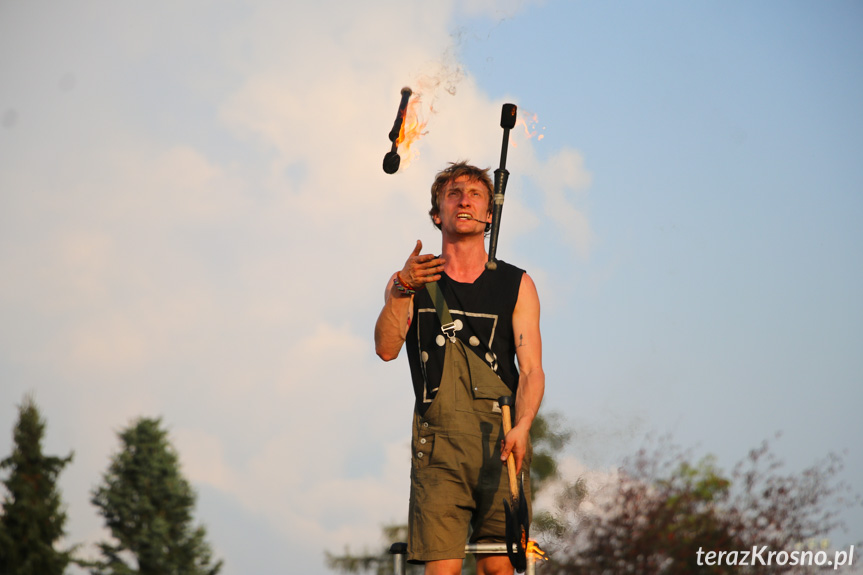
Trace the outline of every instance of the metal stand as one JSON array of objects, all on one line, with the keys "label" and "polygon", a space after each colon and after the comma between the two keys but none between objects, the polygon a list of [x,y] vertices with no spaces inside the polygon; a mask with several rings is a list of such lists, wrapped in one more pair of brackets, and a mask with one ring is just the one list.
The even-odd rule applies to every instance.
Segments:
[{"label": "metal stand", "polygon": [[[393,556],[393,571],[394,575],[405,575],[406,569],[406,562],[407,544],[402,542],[392,544],[389,551]],[[484,554],[507,554],[506,543],[500,543],[498,544],[467,544],[465,547],[465,553]],[[528,554],[525,575],[535,575],[535,559]]]}]

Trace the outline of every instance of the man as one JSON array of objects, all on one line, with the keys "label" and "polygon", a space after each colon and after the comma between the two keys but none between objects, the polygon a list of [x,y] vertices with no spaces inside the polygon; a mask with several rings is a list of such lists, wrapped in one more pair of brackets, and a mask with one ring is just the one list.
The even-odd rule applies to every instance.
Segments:
[{"label": "man", "polygon": [[[512,452],[519,475],[524,471],[525,491],[529,493],[529,433],[544,393],[538,295],[533,281],[526,272],[499,260],[496,270],[486,270],[485,232],[491,220],[493,187],[487,171],[460,161],[438,173],[431,190],[431,219],[442,235],[441,255],[421,254],[422,244],[419,240],[401,270],[392,275],[375,329],[376,352],[385,362],[396,358],[406,341],[416,400],[412,441],[411,497],[409,514],[408,561],[425,564],[426,575],[460,574],[468,534],[473,543],[505,542],[505,516],[502,501],[509,496],[508,477],[503,463]],[[478,575],[512,574],[513,570],[507,555],[481,555],[476,558]],[[503,438],[498,396],[515,396],[515,424]],[[440,304],[434,305],[437,293],[441,294],[453,321],[442,331]]]}]

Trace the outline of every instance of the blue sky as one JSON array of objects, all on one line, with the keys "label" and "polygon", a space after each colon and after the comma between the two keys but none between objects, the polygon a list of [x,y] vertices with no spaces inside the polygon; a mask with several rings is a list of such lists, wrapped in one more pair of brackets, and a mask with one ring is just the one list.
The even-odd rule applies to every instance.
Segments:
[{"label": "blue sky", "polygon": [[[568,471],[610,472],[650,434],[670,433],[679,445],[715,455],[726,468],[781,431],[773,447],[791,472],[815,463],[829,452],[845,452],[845,481],[863,486],[859,408],[863,394],[863,167],[862,6],[856,2],[394,2],[300,4],[221,0],[168,6],[87,1],[74,5],[0,2],[0,411],[0,428],[10,431],[24,393],[33,393],[48,421],[48,451],[77,454],[60,482],[69,508],[69,541],[89,544],[105,536],[88,496],[117,446],[114,433],[136,417],[162,415],[199,496],[198,511],[228,574],[324,571],[322,550],[376,546],[381,525],[402,520],[407,508],[411,393],[404,356],[386,365],[375,358],[370,336],[387,278],[405,260],[417,238],[435,252],[440,238],[426,217],[430,178],[449,161],[464,158],[494,168],[500,156],[499,106],[508,101],[536,117],[532,139],[515,129],[509,155],[510,177],[498,255],[529,270],[541,293],[548,408],[563,413],[576,435],[566,454]],[[398,174],[389,177],[380,168],[403,85],[421,93],[428,130]],[[837,544],[861,540],[863,519],[859,508],[848,511],[849,533],[835,535]]]}]

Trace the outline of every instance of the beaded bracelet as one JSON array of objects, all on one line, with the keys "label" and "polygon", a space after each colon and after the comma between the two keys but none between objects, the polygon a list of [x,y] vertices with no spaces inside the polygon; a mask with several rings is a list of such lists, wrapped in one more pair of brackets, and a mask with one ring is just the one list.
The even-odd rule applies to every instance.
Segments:
[{"label": "beaded bracelet", "polygon": [[408,284],[402,280],[399,272],[397,272],[396,276],[393,280],[394,285],[399,292],[409,295],[415,294],[416,290]]}]

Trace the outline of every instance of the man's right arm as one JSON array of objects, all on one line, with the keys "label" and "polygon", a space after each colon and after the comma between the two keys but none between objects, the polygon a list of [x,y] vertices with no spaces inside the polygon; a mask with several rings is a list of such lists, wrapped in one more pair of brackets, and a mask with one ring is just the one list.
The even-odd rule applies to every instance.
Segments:
[{"label": "man's right arm", "polygon": [[399,277],[414,289],[423,289],[427,283],[439,280],[444,267],[444,260],[428,254],[420,255],[422,243],[419,239],[401,271],[391,275],[385,297],[385,303],[375,325],[375,347],[377,355],[386,362],[397,357],[405,340],[412,315],[413,296],[398,290],[395,286],[393,280]]},{"label": "man's right arm", "polygon": [[385,297],[385,304],[378,317],[374,330],[375,349],[378,356],[385,361],[391,361],[397,357],[405,340],[411,317],[413,296],[399,292],[392,281],[397,277],[394,273],[390,279]]}]

